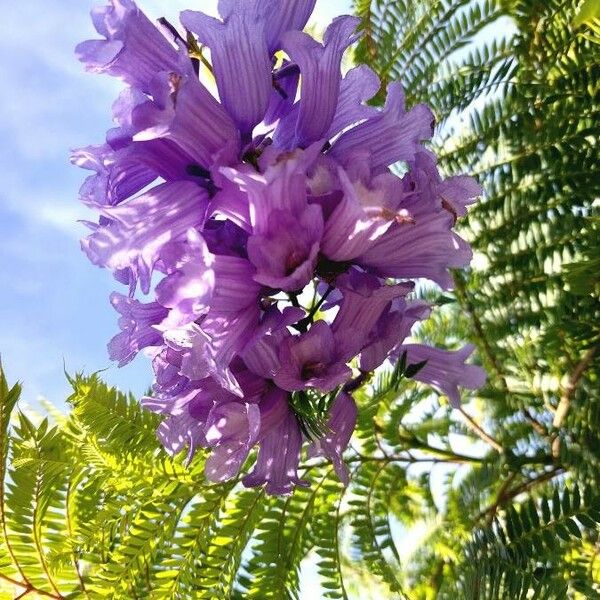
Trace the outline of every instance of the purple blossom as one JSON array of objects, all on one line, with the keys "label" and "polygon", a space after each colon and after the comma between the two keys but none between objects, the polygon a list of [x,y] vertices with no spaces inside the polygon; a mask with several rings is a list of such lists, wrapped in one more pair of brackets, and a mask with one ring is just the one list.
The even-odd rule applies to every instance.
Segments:
[{"label": "purple blossom", "polygon": [[332,461],[337,474],[341,481],[347,485],[349,481],[348,469],[343,460],[342,456],[347,447],[355,427],[358,409],[355,402],[351,395],[346,393],[342,393],[337,396],[331,407],[327,424],[328,431],[322,438],[315,441],[309,450],[309,456],[325,456]]},{"label": "purple blossom", "polygon": [[342,294],[339,310],[333,322],[332,326],[339,352],[347,360],[359,354],[367,341],[370,333],[385,309],[395,298],[404,297],[414,288],[412,283],[403,283],[395,285],[387,285],[381,282],[379,278],[371,274],[363,273],[354,269],[349,273],[338,277],[337,284]]},{"label": "purple blossom", "polygon": [[181,14],[182,24],[188,29],[197,34],[200,42],[211,49],[212,64],[215,74],[220,98],[224,107],[233,118],[244,138],[250,136],[253,129],[263,118],[268,107],[272,87],[271,62],[267,42],[267,16],[270,6],[261,0],[232,0],[220,3],[219,8],[223,21],[208,16],[201,12],[185,11]]},{"label": "purple blossom", "polygon": [[399,346],[396,352],[399,356],[406,351],[407,364],[416,364],[426,361],[424,367],[418,371],[414,378],[419,381],[435,386],[440,392],[448,397],[451,405],[455,408],[460,407],[460,396],[458,388],[463,387],[470,389],[477,389],[483,386],[486,380],[486,375],[483,369],[475,365],[471,365],[464,363],[476,348],[472,345],[467,345],[461,349],[453,352],[418,344],[407,344]]},{"label": "purple blossom", "polygon": [[169,310],[169,316],[162,325],[164,329],[177,328],[196,320],[208,311],[215,286],[214,256],[210,253],[204,240],[196,229],[191,228],[187,233],[187,239],[182,242],[173,242],[169,247],[165,247],[161,253],[162,264],[166,276],[156,287],[156,297],[159,304]]},{"label": "purple blossom", "polygon": [[97,227],[93,234],[83,240],[82,246],[88,257],[94,264],[114,270],[130,269],[135,279],[139,280],[142,291],[146,294],[150,291],[151,277],[164,245],[186,234],[190,228],[201,227],[204,221],[208,202],[208,198],[205,192],[193,183],[184,181],[163,184],[144,194],[113,207],[102,208],[101,214],[108,219],[106,223]]},{"label": "purple blossom", "polygon": [[[283,48],[294,62],[299,66],[302,79],[301,90],[301,98],[298,104],[298,111],[292,109],[287,117],[281,120],[281,131],[288,127],[294,127],[294,136],[293,147],[305,147],[312,143],[321,139],[328,131],[335,115],[339,94],[341,78],[341,61],[344,50],[358,39],[355,31],[359,23],[359,19],[345,16],[335,19],[325,33],[323,46],[310,36],[299,31],[288,31],[283,37]],[[276,135],[273,142],[279,143]]]},{"label": "purple blossom", "polygon": [[[310,441],[309,455],[330,459],[342,481],[349,482],[343,458],[356,422],[357,407],[349,389],[386,360],[406,351],[409,363],[428,361],[414,378],[434,386],[457,406],[460,387],[474,389],[485,383],[482,369],[464,363],[472,348],[453,353],[405,342],[415,324],[429,315],[430,306],[410,298],[416,279],[427,278],[448,289],[453,285],[449,269],[466,265],[472,256],[468,245],[452,229],[481,191],[469,177],[441,178],[434,155],[422,145],[432,135],[433,115],[424,104],[407,109],[400,84],[391,83],[383,110],[366,104],[381,88],[377,75],[364,65],[342,74],[342,55],[357,39],[357,18],[340,16],[326,31],[322,45],[303,32],[316,0],[219,0],[220,20],[190,10],[182,13],[182,25],[198,37],[193,45],[184,31],[152,25],[132,0],[109,0],[108,6],[93,10],[92,19],[102,39],[81,43],[76,51],[88,71],[116,76],[128,85],[112,107],[115,124],[103,143],[74,151],[71,161],[91,172],[81,188],[81,201],[100,215],[81,245],[93,264],[109,269],[129,293],[111,295],[121,330],[109,344],[110,357],[123,366],[145,347],[151,353],[155,377],[152,395],[142,403],[163,418],[157,435],[170,454],[186,450],[190,461],[198,448],[210,449],[205,475],[212,481],[227,481],[243,469],[248,456],[255,456],[254,469],[242,479],[246,486],[265,485],[267,493],[284,494],[305,483],[298,474],[303,442]],[[212,93],[198,74],[196,53],[201,45],[208,46],[218,97]],[[309,428],[297,402],[316,396],[325,408],[311,416],[319,427]],[[388,167],[403,160],[408,170],[400,179]],[[284,61],[275,60],[280,49],[288,54]],[[152,297],[142,302],[135,293]]]},{"label": "purple blossom", "polygon": [[307,333],[297,336],[291,336],[284,339],[280,345],[279,354],[280,366],[273,378],[276,385],[285,390],[290,391],[304,390],[310,387],[325,392],[331,391],[351,378],[352,372],[340,355],[333,332],[328,324],[324,321],[315,321]]},{"label": "purple blossom", "polygon": [[98,33],[104,36],[107,40],[89,40],[78,45],[76,51],[79,58],[85,65],[87,71],[98,73],[105,73],[119,78],[144,92],[150,90],[150,84],[157,73],[172,70],[178,63],[176,50],[135,4],[132,0],[113,0],[109,6],[94,8],[91,14],[93,23]]},{"label": "purple blossom", "polygon": [[321,209],[316,205],[306,207],[300,218],[296,218],[289,212],[274,209],[269,216],[267,230],[261,235],[251,236],[248,241],[248,252],[249,258],[256,268],[255,280],[270,288],[293,292],[301,290],[312,280],[318,257],[323,230],[323,218]]},{"label": "purple blossom", "polygon": [[133,360],[138,352],[145,348],[162,345],[162,337],[156,327],[164,321],[169,315],[169,310],[158,302],[143,303],[115,292],[110,297],[111,303],[121,316],[118,323],[122,331],[111,340],[108,346],[109,355],[112,360],[118,361],[119,366],[123,366]]},{"label": "purple blossom", "polygon": [[302,444],[302,435],[295,416],[289,407],[285,392],[275,388],[265,396],[261,404],[261,427],[259,449],[256,464],[252,472],[243,479],[244,486],[253,487],[266,484],[266,491],[271,494],[285,494],[290,493],[295,485],[309,485],[298,477],[299,456]]},{"label": "purple blossom", "polygon": [[217,405],[212,408],[208,416],[205,435],[208,447],[212,448],[213,452],[206,464],[206,475],[212,481],[222,481],[230,479],[238,473],[249,452],[257,441],[260,428],[260,410],[257,404],[235,402],[229,403]]}]

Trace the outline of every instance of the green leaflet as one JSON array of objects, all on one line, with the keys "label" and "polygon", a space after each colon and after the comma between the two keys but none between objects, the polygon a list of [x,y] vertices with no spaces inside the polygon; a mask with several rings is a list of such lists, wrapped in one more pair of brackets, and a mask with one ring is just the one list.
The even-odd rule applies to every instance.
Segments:
[{"label": "green leaflet", "polygon": [[593,22],[595,19],[600,18],[600,0],[585,0],[581,5],[580,9],[573,21],[573,25],[577,27],[583,24]]}]

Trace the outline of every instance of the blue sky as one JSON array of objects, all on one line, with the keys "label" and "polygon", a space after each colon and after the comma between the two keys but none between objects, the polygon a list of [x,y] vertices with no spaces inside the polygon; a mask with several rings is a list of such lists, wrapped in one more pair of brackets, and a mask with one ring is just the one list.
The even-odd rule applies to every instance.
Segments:
[{"label": "blue sky", "polygon": [[[102,141],[106,130],[110,127],[110,107],[121,85],[110,78],[86,74],[73,55],[73,49],[79,41],[97,36],[89,20],[89,9],[99,3],[89,0],[28,0],[12,3],[3,10],[0,43],[0,168],[3,180],[0,189],[0,355],[10,381],[18,379],[24,382],[24,401],[34,406],[41,395],[60,407],[68,392],[62,365],[70,372],[108,369],[103,376],[108,382],[141,394],[151,383],[150,365],[143,355],[123,370],[109,364],[105,344],[116,331],[116,316],[108,302],[108,295],[115,286],[109,273],[89,264],[79,248],[79,239],[86,231],[76,220],[92,216],[78,201],[78,189],[87,172],[71,166],[68,160],[69,149]],[[187,7],[214,13],[217,0],[139,0],[139,4],[153,19],[164,15],[176,23],[178,12]],[[322,28],[336,15],[350,12],[351,0],[318,0],[314,21]]]}]

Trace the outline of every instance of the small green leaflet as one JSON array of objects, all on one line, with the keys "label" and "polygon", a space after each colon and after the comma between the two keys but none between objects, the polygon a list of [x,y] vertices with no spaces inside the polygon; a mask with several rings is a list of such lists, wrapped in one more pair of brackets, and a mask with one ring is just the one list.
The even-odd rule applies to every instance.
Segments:
[{"label": "small green leaflet", "polygon": [[578,27],[583,24],[592,22],[595,19],[600,18],[600,0],[585,0],[581,6],[580,10],[576,16],[573,21],[573,26]]}]

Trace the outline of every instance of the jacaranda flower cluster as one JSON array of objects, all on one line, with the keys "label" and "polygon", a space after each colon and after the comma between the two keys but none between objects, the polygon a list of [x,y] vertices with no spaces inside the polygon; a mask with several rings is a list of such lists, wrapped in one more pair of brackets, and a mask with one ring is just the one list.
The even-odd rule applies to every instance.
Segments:
[{"label": "jacaranda flower cluster", "polygon": [[[483,370],[465,363],[471,347],[454,353],[404,342],[416,322],[429,317],[429,305],[409,299],[416,278],[427,278],[448,289],[452,282],[448,268],[465,266],[472,256],[468,244],[451,230],[481,190],[470,177],[440,178],[434,156],[421,145],[433,135],[434,117],[425,104],[406,109],[401,85],[390,83],[382,111],[366,104],[380,89],[378,77],[364,65],[342,73],[343,52],[358,39],[356,17],[337,17],[325,31],[323,44],[303,32],[316,0],[220,0],[220,20],[195,11],[183,11],[180,29],[162,20],[155,26],[131,0],[111,0],[109,5],[92,11],[93,24],[104,39],[83,42],[76,50],[88,71],[116,76],[128,84],[113,106],[116,127],[108,132],[106,143],[75,151],[73,162],[94,172],[80,191],[83,202],[101,214],[82,246],[92,263],[110,269],[128,291],[111,295],[121,331],[109,344],[110,357],[124,366],[143,348],[152,356],[155,378],[152,397],[144,399],[145,407],[164,416],[158,435],[169,452],[176,453],[187,447],[190,458],[199,447],[212,449],[205,472],[213,482],[235,477],[254,445],[259,449],[252,471],[242,479],[246,486],[266,485],[268,493],[284,494],[300,483],[298,467],[304,439],[310,441],[309,454],[330,457],[342,481],[348,478],[341,456],[354,429],[357,411],[351,392],[388,358],[422,366],[414,377],[446,394],[453,406],[459,402],[458,385],[476,389],[484,383]],[[402,178],[389,171],[396,164],[405,165]],[[138,290],[150,300],[135,299]]]}]

